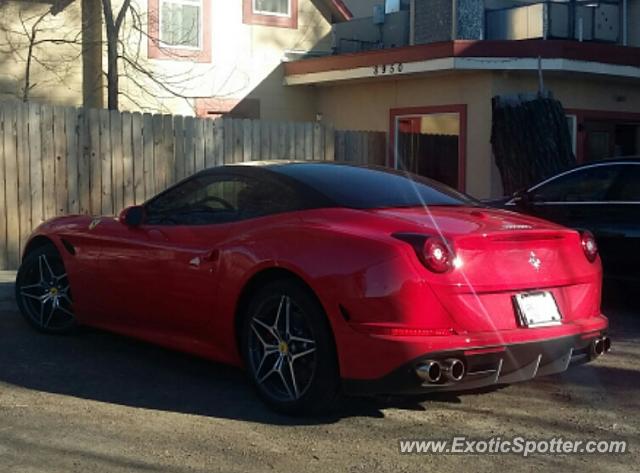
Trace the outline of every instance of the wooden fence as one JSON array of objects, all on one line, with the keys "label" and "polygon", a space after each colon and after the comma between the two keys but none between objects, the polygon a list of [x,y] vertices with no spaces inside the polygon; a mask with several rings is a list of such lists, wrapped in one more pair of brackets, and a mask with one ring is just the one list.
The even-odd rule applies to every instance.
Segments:
[{"label": "wooden fence", "polygon": [[15,269],[18,265],[22,247],[33,228],[48,218],[68,214],[114,214],[127,205],[140,203],[175,182],[204,168],[229,163],[257,160],[284,159],[334,160],[383,164],[385,160],[386,134],[378,132],[338,131],[319,123],[298,123],[220,118],[216,120],[167,115],[156,115],[93,109],[81,109],[11,101],[0,103],[0,246],[0,269]]}]

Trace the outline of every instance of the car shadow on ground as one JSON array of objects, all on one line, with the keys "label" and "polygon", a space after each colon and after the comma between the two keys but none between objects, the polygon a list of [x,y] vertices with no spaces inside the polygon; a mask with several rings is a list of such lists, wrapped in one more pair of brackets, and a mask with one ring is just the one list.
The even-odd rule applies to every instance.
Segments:
[{"label": "car shadow on ground", "polygon": [[[319,418],[295,418],[279,415],[270,410],[258,399],[241,370],[194,357],[102,331],[85,328],[76,334],[65,336],[44,335],[33,331],[20,316],[13,301],[5,297],[0,303],[0,331],[3,335],[0,347],[0,382],[35,390],[133,407],[240,420],[277,425],[306,425],[334,423],[345,417],[384,417],[383,409],[427,410],[423,402],[460,403],[463,396],[498,390],[501,386],[459,395],[446,393],[407,397],[397,396],[382,396],[374,398],[345,398],[332,416]],[[9,294],[12,290],[8,283],[0,284],[0,294]]]},{"label": "car shadow on ground", "polygon": [[318,418],[292,418],[272,412],[258,398],[241,370],[110,333],[89,328],[82,328],[76,334],[59,336],[42,334],[32,330],[20,315],[13,299],[8,295],[13,293],[12,283],[0,283],[0,317],[0,332],[2,336],[0,347],[0,382],[35,390],[133,407],[281,425],[308,425],[333,423],[344,417],[358,416],[369,417],[383,417],[382,409],[391,401],[386,399],[360,398],[345,398],[330,416]]}]

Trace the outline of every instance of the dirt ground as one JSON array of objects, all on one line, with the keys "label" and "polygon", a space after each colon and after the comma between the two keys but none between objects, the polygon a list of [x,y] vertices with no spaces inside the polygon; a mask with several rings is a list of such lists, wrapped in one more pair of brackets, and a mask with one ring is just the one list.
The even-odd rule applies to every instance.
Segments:
[{"label": "dirt ground", "polygon": [[[12,296],[12,273],[0,273],[0,472],[241,472],[296,471],[349,472],[388,471],[392,472],[525,471],[637,472],[640,450],[640,311],[615,307],[607,309],[611,322],[614,351],[591,364],[574,368],[567,373],[484,393],[403,399],[349,399],[333,418],[295,420],[269,412],[257,399],[239,371],[91,329],[75,336],[59,337],[39,335],[30,330],[18,314]],[[399,440],[410,438],[439,439],[456,435],[471,437],[507,437],[628,440],[630,452],[622,455],[519,456],[514,455],[399,455]]]}]

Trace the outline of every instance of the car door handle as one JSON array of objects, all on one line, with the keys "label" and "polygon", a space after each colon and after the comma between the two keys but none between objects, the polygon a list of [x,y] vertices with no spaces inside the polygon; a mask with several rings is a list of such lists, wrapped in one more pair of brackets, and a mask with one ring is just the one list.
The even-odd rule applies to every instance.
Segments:
[{"label": "car door handle", "polygon": [[205,262],[214,262],[218,260],[219,256],[219,250],[216,249],[205,252],[201,257],[201,260]]},{"label": "car door handle", "polygon": [[206,251],[197,256],[196,256],[189,261],[189,265],[195,268],[199,268],[203,263],[207,264],[213,263],[217,261],[219,256],[219,250],[209,250],[211,251]]}]

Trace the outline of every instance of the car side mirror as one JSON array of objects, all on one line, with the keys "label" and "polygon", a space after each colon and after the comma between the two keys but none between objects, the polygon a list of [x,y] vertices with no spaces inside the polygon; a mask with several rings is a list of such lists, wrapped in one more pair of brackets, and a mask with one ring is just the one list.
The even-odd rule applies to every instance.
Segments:
[{"label": "car side mirror", "polygon": [[513,195],[512,201],[518,206],[526,207],[527,206],[531,203],[531,197],[530,193],[526,190],[522,190],[515,192]]},{"label": "car side mirror", "polygon": [[119,221],[125,225],[132,227],[137,227],[141,225],[144,221],[146,214],[144,206],[139,205],[130,206],[123,209],[119,215]]}]

